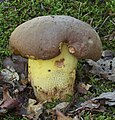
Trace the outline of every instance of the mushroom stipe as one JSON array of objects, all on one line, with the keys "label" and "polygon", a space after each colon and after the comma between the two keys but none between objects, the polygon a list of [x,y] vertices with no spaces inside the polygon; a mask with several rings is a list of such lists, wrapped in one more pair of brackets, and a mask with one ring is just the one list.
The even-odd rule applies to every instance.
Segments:
[{"label": "mushroom stipe", "polygon": [[37,60],[29,59],[28,66],[29,64],[28,72],[29,70],[29,78],[31,82],[31,84],[34,90],[34,92],[37,98],[38,99],[42,101],[46,100],[50,100],[51,98],[55,99],[59,99],[59,98],[63,100],[66,99],[67,95],[72,95],[73,93],[73,88],[72,90],[75,80],[75,76],[77,65],[77,61],[76,57],[69,53],[68,48],[66,44],[65,43],[60,51],[62,52],[57,57],[47,60]]}]

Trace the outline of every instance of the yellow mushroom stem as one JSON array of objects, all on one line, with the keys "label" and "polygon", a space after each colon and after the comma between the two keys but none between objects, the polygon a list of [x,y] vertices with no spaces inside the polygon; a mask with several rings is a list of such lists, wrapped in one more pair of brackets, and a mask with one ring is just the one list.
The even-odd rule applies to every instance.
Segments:
[{"label": "yellow mushroom stem", "polygon": [[46,60],[37,60],[29,59],[28,64],[28,72],[29,72],[28,76],[32,86],[33,87],[36,98],[41,101],[54,99],[58,99],[65,100],[67,96],[68,95],[72,95],[73,93],[73,88],[75,81],[76,72],[77,66],[77,61],[76,57],[69,53],[69,51],[67,45],[64,44],[61,49],[60,52],[60,54],[56,57],[52,59]]}]

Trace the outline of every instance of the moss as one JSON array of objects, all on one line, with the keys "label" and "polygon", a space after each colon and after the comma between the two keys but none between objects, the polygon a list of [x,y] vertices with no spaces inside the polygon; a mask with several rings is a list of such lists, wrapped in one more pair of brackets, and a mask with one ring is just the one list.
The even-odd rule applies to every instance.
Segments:
[{"label": "moss", "polygon": [[[69,15],[84,21],[88,23],[93,27],[96,29],[100,36],[102,36],[102,37],[111,33],[114,31],[114,27],[112,22],[111,22],[113,19],[114,8],[115,2],[107,0],[103,2],[100,2],[100,0],[96,0],[95,2],[91,2],[91,0],[82,0],[80,3],[80,0],[59,0],[61,1],[55,0],[15,0],[11,0],[7,2],[3,1],[5,2],[1,2],[0,5],[0,56],[5,56],[9,55],[8,48],[7,50],[8,40],[12,31],[20,24],[28,20],[38,16],[47,15],[56,15],[60,14]],[[104,20],[106,22],[103,24]],[[108,20],[107,18],[108,16]]]},{"label": "moss", "polygon": [[13,114],[8,114],[2,117],[0,117],[0,120],[1,120],[28,120],[23,118],[23,119],[22,118],[18,116],[14,116]]}]

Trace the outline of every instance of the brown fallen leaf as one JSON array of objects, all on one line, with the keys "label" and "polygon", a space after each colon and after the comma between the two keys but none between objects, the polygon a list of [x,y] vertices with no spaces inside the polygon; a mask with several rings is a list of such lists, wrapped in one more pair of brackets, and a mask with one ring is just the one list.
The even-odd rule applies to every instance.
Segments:
[{"label": "brown fallen leaf", "polygon": [[85,108],[87,108],[91,110],[96,109],[100,107],[100,103],[98,101],[94,100],[87,100],[89,101],[85,101],[84,103],[81,103],[81,106]]},{"label": "brown fallen leaf", "polygon": [[41,111],[43,107],[43,105],[42,104],[37,102],[37,101],[33,99],[29,99],[27,110],[28,110],[28,113],[35,113],[35,114],[40,110]]},{"label": "brown fallen leaf", "polygon": [[77,86],[77,89],[79,93],[83,94],[87,94],[88,91],[91,86],[92,85],[82,83],[81,81]]},{"label": "brown fallen leaf", "polygon": [[39,103],[34,99],[29,99],[28,104],[27,111],[27,115],[24,117],[31,119],[31,118],[35,120],[38,120],[40,115],[41,113],[42,115],[43,109],[43,104],[45,103]]},{"label": "brown fallen leaf", "polygon": [[79,119],[78,115],[77,115],[75,116],[74,116],[73,120],[80,120],[84,118],[81,117],[81,119]]},{"label": "brown fallen leaf", "polygon": [[74,119],[68,116],[66,116],[61,112],[57,110],[56,109],[57,120],[72,120]]},{"label": "brown fallen leaf", "polygon": [[19,75],[18,74],[13,67],[9,66],[5,67],[7,68],[1,70],[1,74],[4,80],[11,82],[15,81],[19,81]]},{"label": "brown fallen leaf", "polygon": [[53,108],[51,109],[54,110],[60,110],[66,108],[64,107],[68,107],[66,106],[70,103],[68,102],[64,102],[60,103]]},{"label": "brown fallen leaf", "polygon": [[27,59],[24,58],[18,55],[13,55],[10,57],[6,57],[3,62],[4,69],[5,68],[8,66],[13,67],[16,71],[17,72],[20,74],[23,73],[25,74],[27,71],[25,71],[25,67],[27,67]]},{"label": "brown fallen leaf", "polygon": [[21,74],[20,77],[20,81],[19,82],[23,85],[27,85],[29,83],[28,78],[25,78],[27,77],[23,74]]},{"label": "brown fallen leaf", "polygon": [[7,101],[7,100],[12,98],[9,93],[8,88],[5,86],[4,85],[3,92],[3,101]]},{"label": "brown fallen leaf", "polygon": [[106,109],[105,105],[111,106],[115,106],[115,91],[111,92],[102,93],[99,97],[92,98],[91,100],[88,100],[83,103],[80,104],[82,105],[78,108],[70,112],[71,113],[80,113],[82,111],[90,111],[94,112],[92,111],[98,112],[102,112],[106,111]]},{"label": "brown fallen leaf", "polygon": [[7,66],[11,66],[14,67],[14,64],[12,60],[11,61],[11,57],[6,57],[3,61],[3,67],[6,68]]},{"label": "brown fallen leaf", "polygon": [[115,106],[115,91],[111,92],[102,93],[99,97],[93,98],[93,100],[98,100],[99,102],[103,101],[105,105],[114,106]]},{"label": "brown fallen leaf", "polygon": [[107,56],[100,59],[96,62],[92,60],[87,60],[87,62],[91,69],[88,71],[91,73],[97,75],[102,78],[113,81],[114,83],[115,81],[115,57],[112,57],[112,54],[110,57],[109,53],[106,55]]},{"label": "brown fallen leaf", "polygon": [[3,109],[9,110],[7,111],[18,108],[19,106],[19,102],[16,98],[12,98],[10,95],[8,90],[7,87],[4,87],[3,92],[3,99],[1,105],[0,103],[0,107],[1,111]]},{"label": "brown fallen leaf", "polygon": [[[89,101],[85,101],[84,103],[81,103],[81,107],[78,107],[78,108],[74,110],[69,112],[69,113],[73,115],[74,114],[81,114],[81,112],[83,116],[84,112],[85,111],[98,112],[103,112],[107,109],[103,106],[101,106],[101,105],[98,101],[94,100],[96,101],[91,100],[87,100]],[[80,115],[79,117],[81,118]],[[79,120],[79,119],[78,118],[78,120]]]}]

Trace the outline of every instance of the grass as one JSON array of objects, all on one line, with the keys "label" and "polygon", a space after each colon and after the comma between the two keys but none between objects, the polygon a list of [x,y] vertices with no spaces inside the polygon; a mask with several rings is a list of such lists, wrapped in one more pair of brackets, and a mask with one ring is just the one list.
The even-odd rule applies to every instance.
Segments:
[{"label": "grass", "polygon": [[[103,45],[103,49],[109,49],[115,51],[115,39],[109,40],[104,40],[105,36],[113,34],[113,32],[115,28],[114,23],[113,23],[115,15],[114,11],[115,5],[115,1],[113,0],[4,0],[4,2],[0,2],[0,69],[2,69],[2,61],[5,57],[10,55],[11,54],[9,50],[8,49],[8,41],[12,31],[19,25],[24,22],[38,16],[49,15],[69,15],[84,21],[91,25],[98,33],[101,38]],[[102,81],[101,86],[99,82],[95,81],[95,79],[90,76],[90,84],[94,84],[98,89],[96,93],[95,94],[97,95],[105,91],[112,91],[114,87],[112,83],[110,82],[106,82]],[[95,120],[112,120],[112,119],[109,114],[97,114],[93,116]],[[89,116],[88,112],[85,117],[86,120],[88,120],[88,114]],[[9,119],[15,120],[18,119],[13,117]],[[9,118],[8,119],[9,115],[3,120],[8,120]],[[91,2],[94,1],[96,2]],[[104,86],[106,85],[107,87]]]}]

